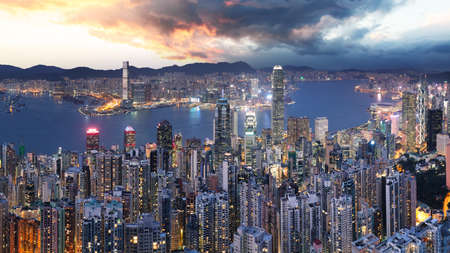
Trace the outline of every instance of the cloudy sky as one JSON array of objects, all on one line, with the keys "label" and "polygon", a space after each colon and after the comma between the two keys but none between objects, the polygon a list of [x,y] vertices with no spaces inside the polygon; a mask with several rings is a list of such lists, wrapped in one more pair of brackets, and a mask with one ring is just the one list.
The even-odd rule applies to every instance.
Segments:
[{"label": "cloudy sky", "polygon": [[305,65],[326,69],[363,68],[369,69],[390,68],[413,68],[431,70],[450,70],[450,1],[446,0],[206,0],[0,0],[0,63],[28,67],[38,64],[54,65],[64,67],[87,66],[97,68],[120,68],[122,60],[128,60],[135,66],[161,67],[168,65],[195,62],[245,61],[258,68],[278,64]]}]

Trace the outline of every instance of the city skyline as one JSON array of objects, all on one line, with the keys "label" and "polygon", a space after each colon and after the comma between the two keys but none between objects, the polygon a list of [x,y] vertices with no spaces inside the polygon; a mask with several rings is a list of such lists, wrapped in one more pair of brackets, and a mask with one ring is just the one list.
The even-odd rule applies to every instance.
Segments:
[{"label": "city skyline", "polygon": [[[137,66],[146,66],[155,68],[176,64],[180,65],[195,62],[245,61],[256,67],[268,67],[275,62],[282,65],[308,65],[315,68],[328,69],[341,69],[358,67],[370,69],[385,68],[412,68],[428,70],[448,70],[450,22],[448,15],[450,4],[446,1],[344,1],[325,1],[321,2],[291,1],[280,2],[268,0],[198,1],[181,0],[161,1],[79,1],[72,3],[57,0],[29,1],[2,0],[0,4],[0,27],[9,38],[0,42],[0,50],[10,52],[2,58],[2,63],[26,68],[39,64],[60,66],[66,68],[82,66],[104,69],[116,68],[116,61],[129,60]],[[96,54],[92,59],[84,56]]]},{"label": "city skyline", "polygon": [[0,164],[0,253],[371,253],[450,253],[450,50],[450,1],[440,0],[48,0],[0,0],[0,53]]}]

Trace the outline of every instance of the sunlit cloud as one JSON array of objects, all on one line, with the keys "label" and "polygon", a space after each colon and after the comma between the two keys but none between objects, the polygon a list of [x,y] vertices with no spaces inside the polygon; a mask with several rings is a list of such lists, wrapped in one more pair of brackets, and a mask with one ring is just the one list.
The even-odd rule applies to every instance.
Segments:
[{"label": "sunlit cloud", "polygon": [[[410,12],[419,10],[418,1],[406,0],[327,0],[319,1],[297,0],[288,1],[270,0],[81,0],[74,1],[58,0],[0,0],[0,11],[19,16],[45,16],[48,22],[63,26],[85,29],[89,35],[110,43],[125,45],[153,52],[165,59],[176,62],[238,60],[255,59],[254,55],[261,55],[280,50],[303,56],[318,56],[349,57],[348,54],[356,54],[377,55],[386,51],[386,45],[390,45],[389,50],[396,50],[399,41],[413,32],[411,27],[415,27],[425,34],[429,27],[446,26],[450,21],[444,11],[434,13],[426,12],[421,20],[417,20],[417,16],[403,17],[404,9]],[[402,48],[418,46],[407,41]]]}]

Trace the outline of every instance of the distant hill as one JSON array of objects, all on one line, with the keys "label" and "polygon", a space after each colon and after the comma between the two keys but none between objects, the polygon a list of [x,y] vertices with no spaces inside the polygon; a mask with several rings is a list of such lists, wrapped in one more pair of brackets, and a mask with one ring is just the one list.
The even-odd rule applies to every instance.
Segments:
[{"label": "distant hill", "polygon": [[[69,69],[65,69],[54,66],[38,65],[25,69],[9,65],[0,65],[0,80],[8,79],[29,80],[45,80],[54,81],[61,80],[65,78],[73,79],[92,78],[120,78],[122,74],[122,69],[102,70],[93,69],[88,67],[78,67]],[[191,75],[200,75],[216,73],[254,73],[256,70],[245,62],[240,61],[232,63],[225,62],[213,63],[194,63],[181,66],[176,65],[155,69],[146,67],[138,68],[130,65],[130,74],[132,77],[145,76],[154,76],[166,73],[171,73],[180,72]],[[373,71],[358,69],[346,69],[339,71],[330,71],[333,72],[358,72],[401,73],[413,72],[421,73],[416,70],[408,69],[390,69],[371,70]],[[450,70],[449,72],[429,73],[427,79],[430,81],[450,81]],[[316,70],[308,66],[299,66],[287,65],[282,68],[287,71],[297,71],[299,72]],[[267,72],[271,72],[273,67],[266,67],[257,70]]]},{"label": "distant hill", "polygon": [[[0,80],[8,79],[31,80],[35,80],[39,79],[53,81],[61,80],[65,78],[75,79],[88,78],[117,78],[122,76],[122,69],[106,70],[98,70],[86,67],[78,67],[70,69],[65,69],[53,66],[38,65],[24,69],[8,65],[0,65]],[[252,73],[256,71],[248,64],[244,62],[235,62],[233,63],[222,62],[218,63],[196,63],[179,66],[175,65],[161,68],[159,69],[145,68],[138,68],[130,65],[130,74],[134,76],[152,76],[166,73],[181,72],[192,75],[199,75],[215,73]]]},{"label": "distant hill", "polygon": [[441,82],[445,81],[450,82],[450,71],[447,72],[435,73],[428,74],[427,76],[427,80],[432,81]]}]

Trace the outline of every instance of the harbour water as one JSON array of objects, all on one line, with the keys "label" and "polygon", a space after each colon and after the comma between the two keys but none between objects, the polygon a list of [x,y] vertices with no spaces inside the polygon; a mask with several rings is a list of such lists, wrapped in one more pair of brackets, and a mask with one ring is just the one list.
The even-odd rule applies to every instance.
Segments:
[{"label": "harbour water", "polygon": [[[87,117],[80,114],[77,110],[80,106],[69,102],[56,103],[52,98],[47,97],[23,97],[20,101],[26,105],[20,112],[6,113],[4,109],[0,113],[0,142],[12,142],[18,145],[24,145],[26,152],[45,153],[55,153],[58,147],[68,150],[84,151],[85,141],[85,130],[90,127],[97,127],[100,131],[101,144],[106,147],[116,144],[122,145],[123,139],[123,132],[126,126],[130,125],[134,127],[136,132],[137,145],[156,141],[156,124],[165,119],[172,123],[174,133],[182,133],[184,139],[195,137],[202,139],[207,138],[212,138],[214,110],[200,110],[196,108],[176,107],[168,107],[151,110],[134,112],[127,114],[99,117]],[[359,81],[329,81],[325,82],[303,82],[298,84],[298,89],[289,96],[297,103],[285,106],[286,119],[290,116],[308,116],[311,120],[311,125],[313,129],[313,119],[322,116],[329,118],[329,132],[359,125],[367,121],[369,114],[367,110],[372,102],[377,102],[377,98],[368,94],[354,93],[354,86],[360,83]],[[257,111],[258,131],[270,127],[270,109],[264,109]],[[244,112],[239,112],[239,122],[240,134],[243,130]]]}]

